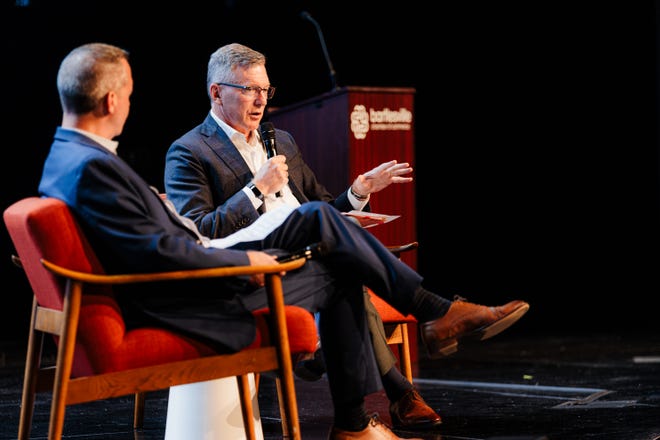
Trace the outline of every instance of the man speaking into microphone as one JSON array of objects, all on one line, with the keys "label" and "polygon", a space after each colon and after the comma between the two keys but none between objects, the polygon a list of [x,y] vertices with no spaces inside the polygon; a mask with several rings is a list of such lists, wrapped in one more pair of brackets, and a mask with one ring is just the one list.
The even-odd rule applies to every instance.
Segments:
[{"label": "man speaking into microphone", "polygon": [[412,181],[410,163],[392,160],[356,177],[350,187],[338,195],[331,194],[304,161],[300,150],[291,134],[262,121],[268,101],[275,95],[275,87],[270,84],[265,65],[266,61],[264,54],[235,43],[223,46],[211,55],[208,65],[207,90],[212,108],[203,122],[172,143],[167,152],[164,177],[166,193],[179,212],[196,223],[201,233],[211,238],[221,238],[254,222],[263,211],[276,209],[279,204],[294,206],[313,200],[326,201],[341,211],[369,210],[369,196],[394,183],[407,183]]},{"label": "man speaking into microphone", "polygon": [[[221,47],[210,56],[206,87],[212,109],[203,122],[172,143],[166,154],[165,179],[166,194],[180,213],[194,221],[201,233],[211,238],[222,238],[255,222],[263,212],[274,210],[283,205],[296,206],[311,201],[325,201],[341,211],[369,210],[369,196],[392,184],[412,182],[412,169],[408,163],[386,162],[363,174],[358,175],[344,192],[336,196],[330,193],[304,161],[300,150],[291,134],[262,121],[268,100],[274,97],[275,87],[270,83],[265,66],[267,60],[263,54],[240,44],[233,43]],[[380,331],[382,320],[365,294],[370,330],[382,382],[391,405],[391,418],[397,428],[424,429],[440,424],[441,418],[424,401],[413,386],[395,367],[396,360]],[[319,379],[324,370],[314,371]]]}]

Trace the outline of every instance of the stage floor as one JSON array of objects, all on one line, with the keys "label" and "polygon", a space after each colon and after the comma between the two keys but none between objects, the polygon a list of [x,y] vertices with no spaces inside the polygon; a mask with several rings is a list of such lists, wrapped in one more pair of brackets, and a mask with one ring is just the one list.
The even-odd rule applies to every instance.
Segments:
[{"label": "stage floor", "polygon": [[[440,360],[429,360],[420,348],[420,359],[414,364],[415,382],[424,398],[444,419],[437,431],[421,433],[398,432],[399,436],[441,440],[649,440],[660,439],[660,335],[581,335],[577,336],[533,335],[520,336],[511,332],[471,346],[464,346],[453,356]],[[168,391],[151,393],[146,399],[145,428],[138,433],[132,430],[132,399],[127,397],[68,407],[63,439],[161,440],[165,437]],[[8,343],[3,349],[0,376],[1,410],[0,439],[16,439],[23,368],[23,348]],[[296,378],[296,387],[303,439],[326,439],[332,422],[332,410],[325,377],[317,382],[306,382]],[[280,421],[272,377],[263,376],[259,393],[261,421],[265,440],[281,438]],[[37,401],[31,439],[46,439],[50,396],[43,395]],[[368,408],[389,423],[385,394],[379,393],[368,397]]]}]

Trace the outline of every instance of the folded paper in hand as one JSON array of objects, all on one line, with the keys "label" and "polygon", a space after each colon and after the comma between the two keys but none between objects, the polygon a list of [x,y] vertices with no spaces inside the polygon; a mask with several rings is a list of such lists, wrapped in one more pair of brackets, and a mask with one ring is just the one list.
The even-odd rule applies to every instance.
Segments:
[{"label": "folded paper in hand", "polygon": [[364,228],[369,228],[378,225],[384,224],[389,222],[400,217],[400,215],[391,215],[381,214],[370,212],[352,210],[348,212],[344,212],[343,215],[350,217],[355,220]]},{"label": "folded paper in hand", "polygon": [[228,248],[240,242],[247,242],[261,240],[283,223],[283,222],[296,208],[288,205],[283,205],[274,210],[265,212],[252,224],[233,233],[223,238],[214,239],[210,241],[210,247],[223,248]]},{"label": "folded paper in hand", "polygon": [[[295,210],[295,207],[284,205],[273,211],[268,211],[262,215],[251,225],[223,238],[214,239],[210,240],[209,246],[219,248],[228,248],[240,242],[245,242],[261,240],[283,223],[286,218]],[[401,216],[398,215],[387,215],[368,212],[355,211],[344,212],[343,215],[349,216],[365,228],[371,227],[389,222]]]}]

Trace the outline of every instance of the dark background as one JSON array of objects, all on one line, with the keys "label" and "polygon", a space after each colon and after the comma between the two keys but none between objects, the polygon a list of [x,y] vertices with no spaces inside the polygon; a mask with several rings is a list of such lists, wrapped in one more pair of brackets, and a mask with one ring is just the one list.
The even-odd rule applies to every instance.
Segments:
[{"label": "dark background", "polygon": [[[271,106],[285,106],[331,90],[330,76],[314,26],[298,15],[306,9],[321,25],[340,86],[415,87],[416,182],[418,206],[418,266],[429,288],[447,296],[459,294],[482,304],[499,304],[514,298],[527,299],[533,307],[517,327],[519,332],[574,332],[644,330],[659,332],[655,306],[660,286],[658,266],[659,184],[658,177],[656,40],[657,2],[494,1],[452,2],[313,1],[267,2],[245,0],[165,2],[23,0],[23,4],[4,0],[0,14],[2,123],[4,128],[0,205],[4,208],[20,198],[36,194],[41,168],[61,115],[55,82],[59,62],[74,46],[93,41],[109,42],[130,50],[135,84],[131,111],[118,150],[150,183],[161,189],[165,152],[174,139],[202,121],[210,108],[205,91],[206,66],[210,54],[221,45],[237,41],[266,53],[270,80],[278,89]],[[0,310],[0,333],[4,339],[20,339],[27,333],[31,292],[21,273],[9,262],[13,248],[3,227],[0,236],[0,265],[4,303]]]}]

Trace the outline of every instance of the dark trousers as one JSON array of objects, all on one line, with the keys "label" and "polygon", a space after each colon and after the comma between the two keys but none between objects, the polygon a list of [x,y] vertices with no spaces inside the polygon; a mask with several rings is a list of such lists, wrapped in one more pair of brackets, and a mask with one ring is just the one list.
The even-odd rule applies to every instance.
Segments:
[{"label": "dark trousers", "polygon": [[[324,242],[328,252],[317,259],[310,260],[300,270],[287,274],[283,279],[285,302],[303,307],[313,313],[320,312],[319,328],[321,343],[325,358],[331,393],[335,403],[352,402],[382,388],[381,381],[367,322],[363,286],[368,286],[382,298],[403,313],[410,313],[414,294],[421,284],[421,277],[407,265],[399,260],[377,239],[370,233],[346,218],[332,206],[322,202],[312,202],[304,204],[290,215],[284,223],[263,240],[257,242],[240,244],[237,248],[248,249],[283,249],[292,251],[318,241]],[[248,309],[253,310],[265,306],[265,300],[262,288],[252,293],[242,296],[242,301]]]}]

